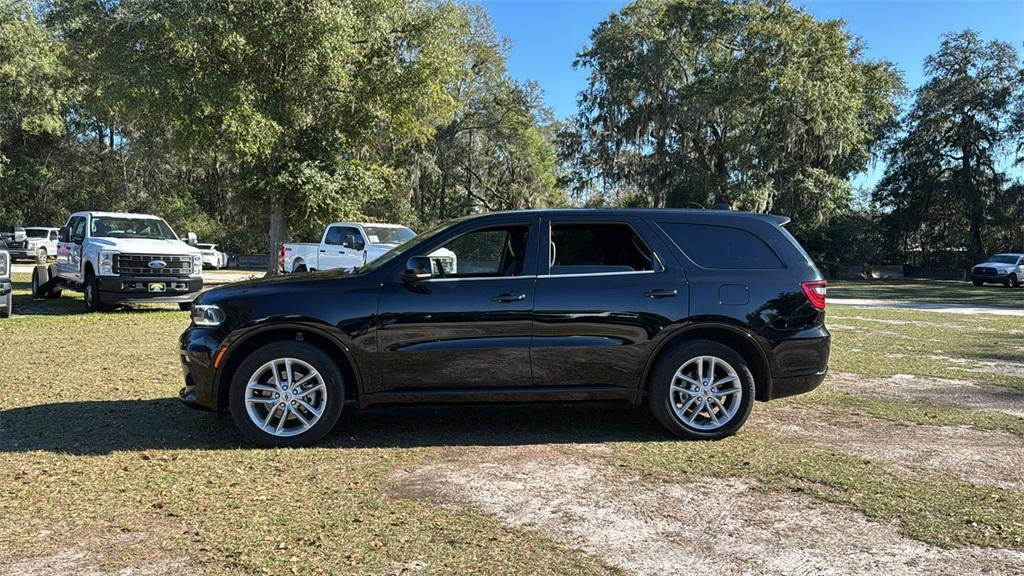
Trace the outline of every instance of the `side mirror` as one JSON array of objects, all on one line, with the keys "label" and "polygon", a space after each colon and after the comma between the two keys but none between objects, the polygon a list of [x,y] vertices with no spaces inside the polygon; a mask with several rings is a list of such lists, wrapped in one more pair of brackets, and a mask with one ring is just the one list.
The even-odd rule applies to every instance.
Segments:
[{"label": "side mirror", "polygon": [[354,235],[350,234],[344,237],[342,243],[342,247],[343,247],[359,251],[365,249],[365,243],[361,239]]},{"label": "side mirror", "polygon": [[405,270],[402,276],[402,281],[407,284],[425,280],[432,278],[432,264],[430,258],[425,256],[415,256],[409,258],[406,263]]},{"label": "side mirror", "polygon": [[197,236],[195,232],[188,232],[187,237],[187,243],[190,245],[194,246],[197,244],[198,240]]},{"label": "side mirror", "polygon": [[59,229],[58,234],[58,238],[60,242],[70,242],[70,231],[69,227],[65,226]]}]

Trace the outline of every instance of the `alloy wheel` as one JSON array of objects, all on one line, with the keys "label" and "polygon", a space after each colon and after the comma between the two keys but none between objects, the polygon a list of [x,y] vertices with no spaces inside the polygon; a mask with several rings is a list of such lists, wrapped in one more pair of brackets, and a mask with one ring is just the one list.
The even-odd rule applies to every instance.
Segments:
[{"label": "alloy wheel", "polygon": [[263,364],[250,377],[245,389],[245,406],[249,419],[263,432],[278,437],[291,437],[306,432],[320,420],[327,407],[327,387],[321,374],[310,363],[294,358],[278,358]]},{"label": "alloy wheel", "polygon": [[740,409],[742,398],[742,387],[737,372],[729,363],[715,356],[699,356],[689,359],[676,370],[669,388],[670,402],[676,416],[683,425],[697,430],[708,431],[720,428],[732,420]]}]

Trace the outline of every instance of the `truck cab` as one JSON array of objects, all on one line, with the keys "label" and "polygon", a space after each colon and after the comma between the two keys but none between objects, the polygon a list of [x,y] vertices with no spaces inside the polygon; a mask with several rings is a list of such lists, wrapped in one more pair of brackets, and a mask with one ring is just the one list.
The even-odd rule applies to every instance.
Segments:
[{"label": "truck cab", "polygon": [[194,245],[194,234],[189,235],[189,243],[183,242],[164,220],[153,215],[99,212],[79,212],[71,215],[64,227],[60,229],[56,267],[48,269],[39,265],[33,275],[33,291],[36,296],[50,295],[61,286],[82,291],[85,296],[87,310],[101,310],[113,305],[133,303],[177,303],[182,310],[187,308],[203,287],[201,253]]}]

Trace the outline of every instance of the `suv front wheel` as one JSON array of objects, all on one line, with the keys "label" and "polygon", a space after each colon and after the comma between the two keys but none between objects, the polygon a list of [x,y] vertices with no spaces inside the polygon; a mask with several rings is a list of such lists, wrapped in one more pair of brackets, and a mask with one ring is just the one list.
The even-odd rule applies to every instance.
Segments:
[{"label": "suv front wheel", "polygon": [[309,445],[320,439],[332,429],[339,418],[344,401],[344,387],[342,374],[337,364],[318,347],[299,342],[279,342],[257,349],[242,362],[232,380],[229,396],[230,410],[235,424],[246,438],[262,446],[271,447],[293,447]]},{"label": "suv front wheel", "polygon": [[660,359],[652,374],[648,392],[648,403],[655,418],[669,431],[682,438],[707,440],[722,438],[735,433],[744,424],[750,413],[754,398],[754,380],[745,359],[733,349],[718,342],[706,340],[695,340],[680,345]]}]

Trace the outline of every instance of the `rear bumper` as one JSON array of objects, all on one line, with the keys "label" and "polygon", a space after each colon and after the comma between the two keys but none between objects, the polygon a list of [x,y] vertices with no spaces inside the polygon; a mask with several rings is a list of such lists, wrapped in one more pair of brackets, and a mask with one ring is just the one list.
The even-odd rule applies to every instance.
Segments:
[{"label": "rear bumper", "polygon": [[778,343],[774,348],[774,362],[771,385],[766,396],[767,400],[782,398],[812,391],[820,385],[827,375],[830,352],[831,336],[825,327],[821,326],[802,333],[800,337],[788,339]]},{"label": "rear bumper", "polygon": [[[100,277],[99,282],[99,296],[101,302],[109,304],[138,303],[187,303],[192,302],[203,288],[203,281],[201,277],[195,278],[139,277]],[[163,292],[150,292],[150,284],[159,284],[163,286]]]},{"label": "rear bumper", "polygon": [[821,372],[808,375],[773,379],[770,399],[777,399],[792,396],[809,392],[817,388],[823,381],[827,374],[827,368]]}]

